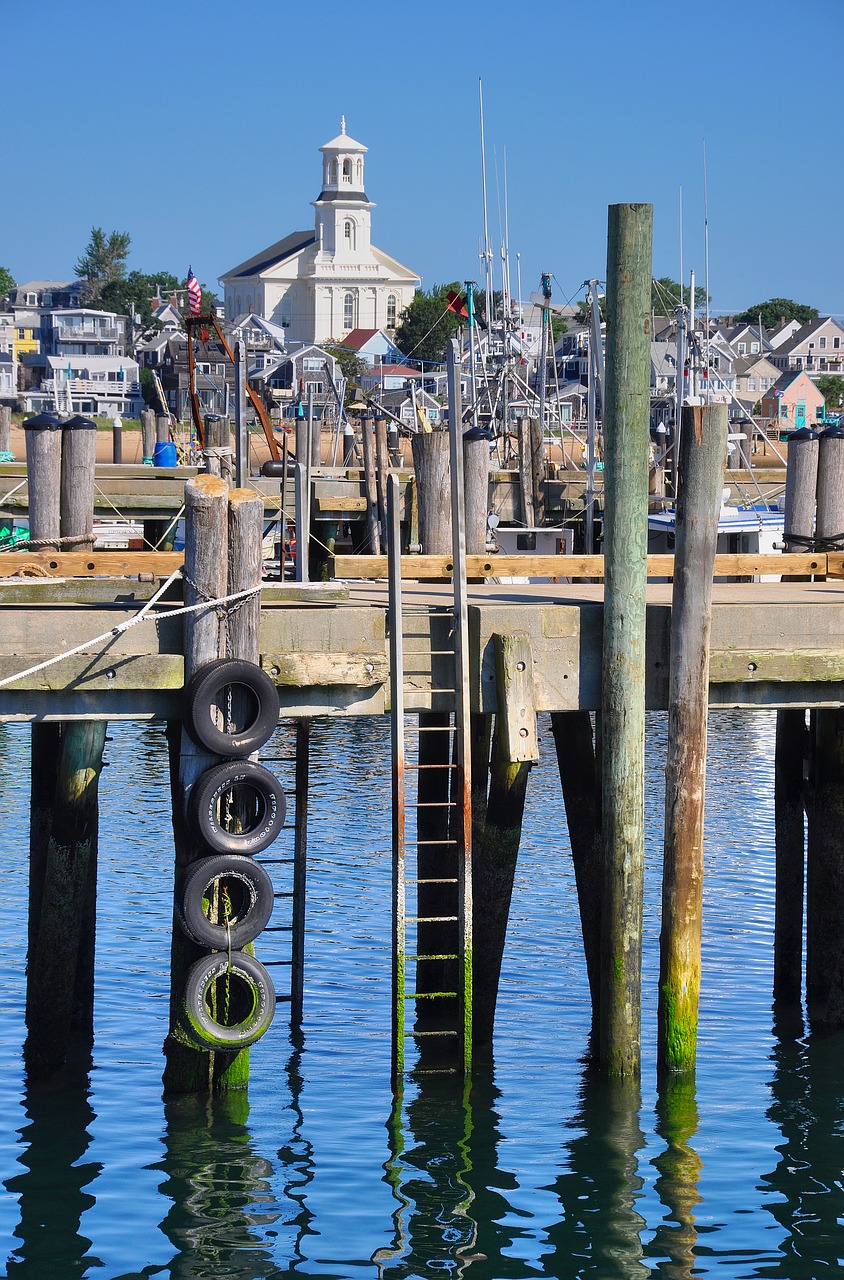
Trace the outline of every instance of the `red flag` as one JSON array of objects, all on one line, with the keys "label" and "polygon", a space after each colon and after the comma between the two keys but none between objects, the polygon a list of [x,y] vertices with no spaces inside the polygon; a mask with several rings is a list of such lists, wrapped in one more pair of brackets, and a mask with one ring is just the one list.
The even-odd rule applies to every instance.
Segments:
[{"label": "red flag", "polygon": [[453,312],[463,318],[468,318],[468,310],[466,304],[466,299],[464,295],[454,290],[449,290],[447,294],[447,309]]},{"label": "red flag", "polygon": [[189,268],[186,285],[191,315],[199,315],[201,310],[201,287],[197,279],[192,271],[192,267]]}]

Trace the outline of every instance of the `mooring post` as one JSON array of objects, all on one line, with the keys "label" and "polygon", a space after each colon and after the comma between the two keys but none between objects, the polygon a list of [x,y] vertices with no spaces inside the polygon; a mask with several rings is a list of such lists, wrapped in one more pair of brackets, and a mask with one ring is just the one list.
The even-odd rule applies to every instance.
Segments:
[{"label": "mooring post", "polygon": [[522,416],[518,421],[517,433],[518,437],[520,504],[520,516],[523,524],[527,527],[534,527],[536,523],[534,511],[533,489],[531,463],[532,449],[532,441],[531,420]]},{"label": "mooring post", "polygon": [[[227,592],[228,535],[228,485],[218,476],[202,474],[188,481],[185,487],[185,603],[189,605],[219,599]],[[188,938],[174,917],[171,952],[170,1032],[164,1044],[165,1066],[163,1077],[165,1093],[174,1094],[210,1091],[220,1070],[225,1071],[227,1055],[204,1052],[194,1047],[180,1027],[185,978],[192,963],[205,952]],[[184,810],[191,786],[218,758],[194,745],[178,720],[168,724],[175,852],[174,893],[178,900],[187,866],[208,851],[188,828]],[[184,616],[185,681],[198,668],[226,654],[226,630],[213,604]]]},{"label": "mooring post", "polygon": [[533,662],[529,635],[520,632],[493,635],[499,706],[494,730],[488,794],[483,827],[473,840],[472,878],[474,971],[473,992],[473,1032],[475,1044],[489,1044],[493,1037],[494,1019],[511,899],[521,835],[528,778],[532,763],[538,759]]},{"label": "mooring post", "polygon": [[37,1073],[55,1070],[63,1064],[74,1031],[91,1034],[90,1002],[93,997],[93,973],[90,974],[90,999],[80,999],[78,988],[78,965],[90,883],[90,860],[97,844],[98,786],[106,728],[105,721],[79,720],[63,724],[51,824],[42,886],[38,926],[28,963],[26,1012],[27,1038],[23,1049],[28,1069]]},{"label": "mooring post", "polygon": [[605,589],[602,673],[602,710],[604,741],[602,791],[605,886],[602,925],[602,972],[598,1058],[601,1070],[614,1076],[640,1073],[641,959],[644,861],[644,772],[645,628],[648,478],[652,205],[643,204],[610,205],[608,222],[606,391],[605,398]]},{"label": "mooring post", "polygon": [[371,416],[365,412],[360,415],[365,484],[367,503],[367,524],[371,554],[381,555],[381,527],[379,523],[378,494],[377,490],[374,439]]},{"label": "mooring post", "polygon": [[773,998],[778,1004],[799,1006],[801,1001],[803,936],[805,840],[804,833],[804,767],[807,751],[806,713],[804,709],[777,711],[775,747],[775,906]]},{"label": "mooring post", "polygon": [[11,449],[11,407],[7,405],[0,405],[0,461],[5,462],[14,461],[14,455]]},{"label": "mooring post", "polygon": [[71,549],[90,549],[94,544],[93,524],[96,454],[96,424],[90,419],[77,415],[63,424],[60,502],[60,533],[63,540],[78,539]]},{"label": "mooring post", "polygon": [[60,504],[62,436],[60,423],[55,416],[43,413],[24,421],[28,491],[29,529],[30,540],[49,550],[58,550],[60,532]]},{"label": "mooring post", "polygon": [[203,451],[205,460],[205,469],[207,473],[219,476],[229,484],[233,474],[230,423],[219,414],[207,414],[204,419],[205,438]]},{"label": "mooring post", "polygon": [[786,482],[784,516],[784,538],[786,552],[805,552],[813,548],[819,450],[817,434],[809,428],[802,428],[789,435],[787,441]]},{"label": "mooring post", "polygon": [[551,712],[551,721],[571,848],[592,1010],[593,1028],[597,1028],[600,997],[601,902],[604,881],[600,824],[600,768],[595,748],[590,712],[580,711]]},{"label": "mooring post", "polygon": [[844,842],[844,708],[818,709],[814,716],[813,764],[810,801],[808,805],[806,883],[806,1001],[810,1022],[844,1024]]},{"label": "mooring post", "polygon": [[489,511],[489,443],[487,439],[468,440],[464,438],[463,445],[466,537],[466,554],[486,555],[487,519]]},{"label": "mooring post", "polygon": [[683,407],[679,452],[676,540],[671,620],[671,648],[662,899],[658,1017],[658,1070],[671,1073],[695,1070],[701,957],[704,818],[712,583],[718,531],[728,420],[726,403]]},{"label": "mooring post", "polygon": [[142,464],[147,465],[153,465],[154,446],[156,439],[156,418],[153,410],[146,408],[141,411],[140,416],[142,443]]},{"label": "mooring post", "polygon": [[164,413],[156,416],[156,443],[167,443],[170,439],[170,417]]},{"label": "mooring post", "polygon": [[123,460],[123,424],[121,416],[117,413],[112,422],[113,464],[122,464]]},{"label": "mooring post", "polygon": [[382,534],[382,544],[388,540],[387,504],[387,479],[390,463],[387,438],[387,419],[383,413],[376,410],[374,422],[376,469],[376,486],[379,522]]},{"label": "mooring post", "polygon": [[538,526],[544,525],[545,511],[544,482],[544,451],[543,424],[541,418],[531,418],[529,422],[530,448],[530,470],[534,524]]},{"label": "mooring post", "polygon": [[450,555],[452,550],[452,531],[450,493],[449,436],[445,431],[414,433],[411,443],[418,507],[419,538],[424,554]]}]

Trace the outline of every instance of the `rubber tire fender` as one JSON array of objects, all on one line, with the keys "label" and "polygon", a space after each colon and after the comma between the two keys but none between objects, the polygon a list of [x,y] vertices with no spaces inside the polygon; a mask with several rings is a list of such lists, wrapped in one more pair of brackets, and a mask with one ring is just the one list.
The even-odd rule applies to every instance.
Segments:
[{"label": "rubber tire fender", "polygon": [[[273,773],[258,763],[247,760],[229,760],[214,766],[201,775],[191,790],[188,808],[188,817],[195,832],[213,852],[251,855],[267,849],[279,835],[286,817],[286,800],[280,781]],[[223,826],[217,811],[221,797],[235,786],[253,791],[258,800],[258,819],[254,826],[241,832],[227,832]]]},{"label": "rubber tire fender", "polygon": [[[196,744],[214,754],[230,758],[246,757],[265,745],[277,727],[279,715],[279,697],[277,689],[267,672],[256,664],[240,659],[219,659],[199,667],[190,678],[185,688],[183,717],[186,730]],[[244,686],[255,700],[256,708],[251,721],[236,733],[227,733],[215,723],[212,713],[226,687],[233,685]]]},{"label": "rubber tire fender", "polygon": [[[219,951],[203,957],[193,964],[187,974],[181,1009],[181,1026],[189,1040],[202,1049],[219,1049],[235,1052],[256,1042],[268,1029],[273,1019],[276,1001],[275,991],[269,972],[254,956],[242,951]],[[214,982],[228,973],[240,988],[245,988],[250,1007],[241,1021],[233,1025],[222,1024],[213,1017],[206,1003],[206,997]]]},{"label": "rubber tire fender", "polygon": [[[197,860],[188,867],[184,881],[178,919],[187,936],[200,945],[217,950],[240,949],[254,940],[267,925],[274,905],[273,884],[266,869],[249,857],[231,854],[216,854]],[[240,912],[228,923],[214,923],[207,918],[203,905],[214,882],[221,881],[238,881],[238,890],[245,904]]]}]

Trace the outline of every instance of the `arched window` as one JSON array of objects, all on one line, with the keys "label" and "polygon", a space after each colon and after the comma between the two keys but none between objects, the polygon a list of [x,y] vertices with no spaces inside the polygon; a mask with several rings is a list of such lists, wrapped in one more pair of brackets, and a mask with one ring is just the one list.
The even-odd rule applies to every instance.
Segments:
[{"label": "arched window", "polygon": [[395,296],[391,294],[387,296],[386,309],[386,322],[387,328],[395,328],[397,320],[397,300]]},{"label": "arched window", "polygon": [[356,176],[359,188],[363,186],[363,161],[359,157],[356,162]]},{"label": "arched window", "polygon": [[344,328],[349,331],[355,327],[355,295],[349,291],[344,298]]},{"label": "arched window", "polygon": [[351,183],[352,175],[352,162],[349,158],[343,160],[343,181]]},{"label": "arched window", "polygon": [[346,220],[344,223],[344,239],[346,247],[351,250],[355,248],[355,228],[352,220]]},{"label": "arched window", "polygon": [[330,172],[330,182],[336,186],[338,177],[338,163],[336,159],[331,161]]}]

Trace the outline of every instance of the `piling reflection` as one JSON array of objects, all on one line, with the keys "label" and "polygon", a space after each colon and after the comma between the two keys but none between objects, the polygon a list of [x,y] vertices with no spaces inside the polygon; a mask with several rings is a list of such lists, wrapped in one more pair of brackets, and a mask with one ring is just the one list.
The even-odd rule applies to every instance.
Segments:
[{"label": "piling reflection", "polygon": [[694,1273],[697,1236],[694,1211],[702,1199],[698,1186],[702,1165],[701,1159],[691,1144],[699,1123],[694,1074],[688,1073],[678,1077],[667,1079],[662,1085],[657,1105],[656,1133],[666,1142],[665,1150],[652,1161],[658,1172],[654,1188],[668,1213],[657,1228],[647,1251],[648,1258],[657,1259],[656,1273],[674,1280],[690,1280]]},{"label": "piling reflection", "polygon": [[445,1272],[451,1276],[516,1280],[536,1274],[535,1269],[509,1253],[519,1234],[506,1193],[517,1187],[516,1177],[498,1168],[499,1116],[495,1106],[498,1095],[491,1071],[485,1071],[461,1088],[452,1077],[421,1077],[398,1092],[388,1124],[390,1154],[383,1168],[395,1199],[392,1242],[372,1255],[379,1277],[388,1280]]},{"label": "piling reflection", "polygon": [[781,1039],[773,1053],[772,1102],[766,1114],[779,1129],[783,1139],[776,1147],[779,1157],[775,1168],[761,1179],[766,1208],[784,1231],[776,1261],[758,1269],[755,1275],[786,1280],[814,1280],[819,1275],[839,1271],[842,1252],[841,1222],[844,1218],[844,1190],[841,1183],[844,1166],[844,1031],[800,1039]]},{"label": "piling reflection", "polygon": [[546,1233],[551,1250],[543,1256],[544,1275],[569,1278],[598,1277],[603,1280],[642,1280],[652,1272],[644,1263],[641,1234],[646,1222],[635,1207],[643,1181],[639,1171],[639,1154],[645,1141],[640,1122],[641,1094],[638,1082],[598,1079],[587,1069],[582,1078],[578,1108],[568,1124],[579,1133],[566,1144],[567,1167],[550,1188],[559,1199],[563,1215]]},{"label": "piling reflection", "polygon": [[27,1122],[19,1133],[23,1150],[17,1160],[26,1170],[3,1183],[6,1191],[19,1196],[20,1222],[14,1233],[20,1244],[11,1252],[6,1274],[19,1280],[68,1280],[89,1274],[89,1270],[102,1264],[89,1253],[92,1241],[81,1232],[82,1215],[94,1204],[95,1198],[87,1189],[101,1172],[101,1164],[83,1159],[90,1143],[90,1127],[95,1117],[90,1104],[90,1059],[67,1063],[63,1071],[45,1080],[30,1082],[23,1099]]}]

